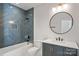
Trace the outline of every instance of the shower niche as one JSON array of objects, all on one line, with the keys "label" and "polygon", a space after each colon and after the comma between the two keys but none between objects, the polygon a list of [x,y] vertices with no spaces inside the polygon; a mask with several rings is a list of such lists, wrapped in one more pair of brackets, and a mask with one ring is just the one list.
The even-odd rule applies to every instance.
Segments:
[{"label": "shower niche", "polygon": [[33,13],[34,9],[32,8],[28,10],[24,10],[11,4],[6,3],[2,4],[1,2],[0,7],[0,48],[1,48],[13,45],[25,42],[28,42],[33,43]]}]

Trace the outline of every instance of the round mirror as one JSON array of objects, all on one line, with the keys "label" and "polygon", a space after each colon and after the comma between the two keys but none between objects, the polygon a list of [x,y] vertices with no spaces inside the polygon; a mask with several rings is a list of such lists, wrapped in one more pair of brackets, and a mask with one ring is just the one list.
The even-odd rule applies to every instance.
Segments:
[{"label": "round mirror", "polygon": [[70,31],[73,25],[73,19],[71,15],[72,14],[70,14],[66,12],[59,12],[55,14],[54,14],[50,20],[49,24],[52,31],[58,34],[62,34],[66,33]]}]

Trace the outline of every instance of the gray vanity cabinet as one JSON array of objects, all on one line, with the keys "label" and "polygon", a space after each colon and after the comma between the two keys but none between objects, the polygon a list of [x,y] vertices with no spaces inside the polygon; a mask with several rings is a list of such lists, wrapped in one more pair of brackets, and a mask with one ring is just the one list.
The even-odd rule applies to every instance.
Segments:
[{"label": "gray vanity cabinet", "polygon": [[42,43],[42,55],[45,56],[76,56],[77,54],[77,49],[65,47],[56,45],[54,45],[46,43]]},{"label": "gray vanity cabinet", "polygon": [[53,45],[45,43],[44,42],[42,47],[43,49],[42,48],[43,54],[42,52],[43,56],[58,56],[56,55],[61,56],[65,53],[61,52],[64,50],[63,47]]}]

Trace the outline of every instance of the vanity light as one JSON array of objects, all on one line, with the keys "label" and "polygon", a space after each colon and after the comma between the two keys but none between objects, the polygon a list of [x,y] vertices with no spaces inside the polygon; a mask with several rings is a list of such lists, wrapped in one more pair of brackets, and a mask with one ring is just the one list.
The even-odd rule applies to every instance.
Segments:
[{"label": "vanity light", "polygon": [[60,12],[66,10],[68,8],[68,4],[60,4],[56,7],[52,8],[53,12]]},{"label": "vanity light", "polygon": [[14,21],[10,20],[12,21],[9,21],[10,24],[14,24]]},{"label": "vanity light", "polygon": [[53,12],[56,12],[56,8],[52,8]]},{"label": "vanity light", "polygon": [[57,9],[59,11],[63,11],[62,6],[58,6]]},{"label": "vanity light", "polygon": [[59,4],[57,8],[58,10],[62,10],[62,4]]},{"label": "vanity light", "polygon": [[67,9],[68,8],[68,4],[66,4],[62,5],[63,10],[64,9]]}]

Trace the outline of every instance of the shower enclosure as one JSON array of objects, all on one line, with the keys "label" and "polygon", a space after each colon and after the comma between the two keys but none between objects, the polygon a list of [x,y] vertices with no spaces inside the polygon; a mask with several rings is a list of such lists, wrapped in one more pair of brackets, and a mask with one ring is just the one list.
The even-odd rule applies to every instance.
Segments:
[{"label": "shower enclosure", "polygon": [[24,10],[11,4],[5,3],[4,4],[0,3],[0,48],[1,48],[13,45],[24,42],[28,42],[26,41],[33,43],[33,13],[34,9],[32,8],[28,10]]}]

